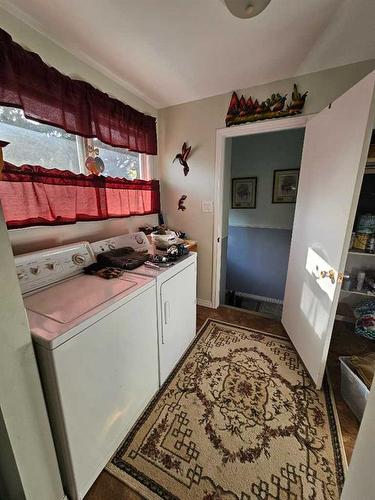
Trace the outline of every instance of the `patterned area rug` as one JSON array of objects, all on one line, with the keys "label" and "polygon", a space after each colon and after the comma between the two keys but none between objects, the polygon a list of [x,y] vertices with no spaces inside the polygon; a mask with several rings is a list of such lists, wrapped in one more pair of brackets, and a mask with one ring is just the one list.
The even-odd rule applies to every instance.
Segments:
[{"label": "patterned area rug", "polygon": [[339,430],[336,424],[334,406],[327,383],[322,391],[317,391],[289,340],[273,335],[208,319],[182,360],[136,424],[107,466],[107,470],[148,499],[259,500],[339,499],[344,477],[344,461]]}]

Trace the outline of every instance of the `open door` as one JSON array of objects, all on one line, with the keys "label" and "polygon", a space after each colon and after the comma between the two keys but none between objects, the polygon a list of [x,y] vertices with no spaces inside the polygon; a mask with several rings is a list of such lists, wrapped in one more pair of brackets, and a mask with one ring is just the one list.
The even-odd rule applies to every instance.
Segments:
[{"label": "open door", "polygon": [[294,345],[316,385],[319,389],[323,379],[340,290],[340,275],[344,270],[348,248],[360,191],[374,119],[374,94],[375,70],[308,122],[306,128],[287,277],[282,318],[282,322]]}]

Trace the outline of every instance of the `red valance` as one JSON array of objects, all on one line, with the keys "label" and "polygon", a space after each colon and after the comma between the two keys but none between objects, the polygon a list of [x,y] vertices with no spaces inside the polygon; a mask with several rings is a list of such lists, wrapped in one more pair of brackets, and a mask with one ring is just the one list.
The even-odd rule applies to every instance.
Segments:
[{"label": "red valance", "polygon": [[36,225],[48,225],[72,223],[79,221],[99,220],[117,217],[126,217],[137,215],[154,214],[160,212],[160,201],[159,182],[155,180],[148,181],[140,180],[129,181],[124,179],[90,175],[75,174],[66,170],[48,169],[38,166],[25,165],[20,168],[5,162],[0,185],[0,199],[8,228],[18,228]]},{"label": "red valance", "polygon": [[102,92],[86,82],[72,79],[49,66],[35,53],[26,50],[12,40],[9,34],[0,29],[0,104],[7,106],[13,106],[23,109],[25,116],[34,120],[62,128],[68,132],[88,138],[97,138],[109,145],[126,148],[136,152],[153,155],[157,154],[156,119],[142,113]]}]

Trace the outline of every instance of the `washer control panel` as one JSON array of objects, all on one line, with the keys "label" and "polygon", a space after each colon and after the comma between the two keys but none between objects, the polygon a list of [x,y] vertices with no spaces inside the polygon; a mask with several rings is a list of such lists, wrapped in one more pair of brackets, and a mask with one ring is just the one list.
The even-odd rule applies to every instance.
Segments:
[{"label": "washer control panel", "polygon": [[149,250],[150,244],[144,232],[134,232],[136,233],[131,233],[117,236],[103,240],[91,243],[91,247],[95,255],[106,251],[124,247],[129,247],[133,248],[136,252],[144,252]]},{"label": "washer control panel", "polygon": [[95,258],[88,242],[79,242],[71,244],[53,248],[16,256],[15,261],[18,279],[19,279],[22,292],[32,291],[81,273],[83,268],[95,262]]}]

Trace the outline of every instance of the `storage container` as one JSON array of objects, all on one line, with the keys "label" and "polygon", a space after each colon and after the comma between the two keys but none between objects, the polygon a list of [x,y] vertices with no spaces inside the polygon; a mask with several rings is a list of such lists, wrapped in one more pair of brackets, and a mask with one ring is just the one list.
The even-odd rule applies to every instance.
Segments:
[{"label": "storage container", "polygon": [[360,378],[350,367],[350,356],[339,357],[341,372],[341,395],[347,404],[359,421],[361,420],[364,412],[369,392],[369,390]]},{"label": "storage container", "polygon": [[357,226],[357,230],[360,234],[361,233],[371,234],[375,232],[375,215],[367,213],[360,216],[359,219]]},{"label": "storage container", "polygon": [[370,234],[357,232],[354,240],[353,247],[355,249],[365,251],[366,247],[367,244],[370,237]]}]

